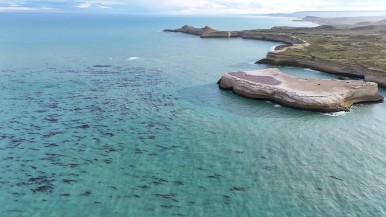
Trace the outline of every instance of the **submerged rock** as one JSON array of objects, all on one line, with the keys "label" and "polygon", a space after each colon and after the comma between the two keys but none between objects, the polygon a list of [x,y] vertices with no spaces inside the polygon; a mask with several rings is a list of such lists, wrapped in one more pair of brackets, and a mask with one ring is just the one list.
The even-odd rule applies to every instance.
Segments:
[{"label": "submerged rock", "polygon": [[220,88],[232,90],[236,94],[249,98],[270,100],[284,106],[304,110],[326,112],[348,111],[353,104],[368,102],[379,102],[383,101],[383,97],[378,94],[378,87],[377,83],[371,82],[367,82],[356,80],[340,80],[322,79],[300,78],[288,75],[277,69],[269,69],[250,71],[229,72],[222,76],[218,83]]}]

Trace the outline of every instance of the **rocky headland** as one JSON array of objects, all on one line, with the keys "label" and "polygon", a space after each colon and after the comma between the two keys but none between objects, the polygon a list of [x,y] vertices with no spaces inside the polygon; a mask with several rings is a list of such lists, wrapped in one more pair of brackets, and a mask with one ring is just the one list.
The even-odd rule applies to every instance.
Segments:
[{"label": "rocky headland", "polygon": [[351,80],[312,79],[300,78],[294,77],[286,74],[277,69],[264,69],[264,70],[232,72],[226,73],[218,82],[220,88],[224,89],[231,90],[236,94],[249,98],[269,100],[284,106],[304,110],[326,112],[348,111],[353,104],[369,102],[379,102],[383,100],[382,96],[378,94],[378,87],[377,83]]},{"label": "rocky headland", "polygon": [[298,44],[305,44],[306,42],[301,39],[287,34],[281,33],[272,32],[260,30],[254,30],[232,31],[219,31],[207,26],[200,28],[196,28],[192,26],[185,25],[181,28],[177,29],[167,29],[163,31],[168,32],[177,32],[196,35],[200,36],[202,38],[232,38],[237,37],[245,39],[250,39],[263,40],[280,42],[293,45]]},{"label": "rocky headland", "polygon": [[371,68],[361,64],[340,62],[329,60],[324,59],[313,56],[307,57],[309,56],[295,56],[287,55],[278,51],[273,51],[269,52],[265,58],[256,62],[256,63],[261,64],[265,64],[281,66],[290,66],[307,68],[324,72],[332,74],[364,79],[366,81],[370,81],[378,83],[381,87],[386,87],[386,71]]},{"label": "rocky headland", "polygon": [[381,25],[377,26],[355,26],[342,28],[328,25],[311,28],[275,27],[271,29],[261,30],[225,31],[218,31],[209,27],[197,28],[190,26],[185,26],[179,29],[163,31],[178,32],[197,35],[203,38],[228,38],[237,37],[245,39],[251,39],[281,42],[287,44],[279,46],[273,51],[269,52],[265,58],[256,62],[258,64],[263,64],[300,67],[322,71],[328,73],[364,79],[366,81],[376,82],[381,86],[386,87],[386,26]]},{"label": "rocky headland", "polygon": [[215,30],[207,26],[206,26],[202,28],[196,28],[192,26],[190,26],[186,25],[178,29],[167,29],[163,31],[168,32],[178,32],[195,35],[201,36],[205,33],[206,34],[210,32],[217,32],[217,30]]}]

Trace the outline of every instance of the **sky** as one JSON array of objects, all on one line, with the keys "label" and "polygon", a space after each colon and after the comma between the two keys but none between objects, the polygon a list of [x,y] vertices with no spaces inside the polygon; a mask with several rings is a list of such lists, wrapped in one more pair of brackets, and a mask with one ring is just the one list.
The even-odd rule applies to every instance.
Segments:
[{"label": "sky", "polygon": [[55,12],[84,13],[120,13],[131,14],[154,15],[164,14],[183,15],[206,14],[253,14],[276,13],[286,13],[300,11],[373,11],[386,10],[386,0],[66,0],[26,0],[22,1],[14,0],[0,0],[0,12],[22,11],[27,12]]}]

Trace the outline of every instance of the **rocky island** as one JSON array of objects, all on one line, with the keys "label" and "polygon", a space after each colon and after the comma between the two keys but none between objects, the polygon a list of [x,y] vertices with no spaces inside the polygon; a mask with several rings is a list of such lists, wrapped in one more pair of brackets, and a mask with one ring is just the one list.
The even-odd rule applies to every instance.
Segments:
[{"label": "rocky island", "polygon": [[277,69],[264,69],[265,70],[231,72],[226,73],[218,82],[220,88],[231,90],[236,94],[246,97],[256,99],[262,99],[269,100],[284,106],[304,110],[326,112],[348,111],[353,104],[368,102],[379,102],[383,100],[383,97],[377,93],[378,89],[377,84],[373,82],[367,82],[356,80],[341,80],[300,78],[294,77],[286,74]]}]

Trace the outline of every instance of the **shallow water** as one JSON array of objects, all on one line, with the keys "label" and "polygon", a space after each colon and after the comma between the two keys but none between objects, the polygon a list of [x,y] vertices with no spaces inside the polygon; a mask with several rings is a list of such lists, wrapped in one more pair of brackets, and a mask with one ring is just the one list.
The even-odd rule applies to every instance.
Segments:
[{"label": "shallow water", "polygon": [[[245,99],[226,91],[220,91],[215,83],[225,71],[250,70],[269,67],[250,63],[261,58],[277,43],[237,39],[203,39],[189,35],[161,32],[166,28],[177,28],[185,24],[225,29],[267,28],[277,25],[313,25],[308,23],[291,22],[291,18],[245,17],[146,17],[75,15],[36,15],[0,14],[0,126],[1,216],[118,216],[382,216],[386,215],[386,160],[386,108],[384,104],[354,106],[349,113],[327,115],[284,108],[268,102]],[[331,78],[334,76],[310,70],[282,67],[283,72],[302,77]]]}]

